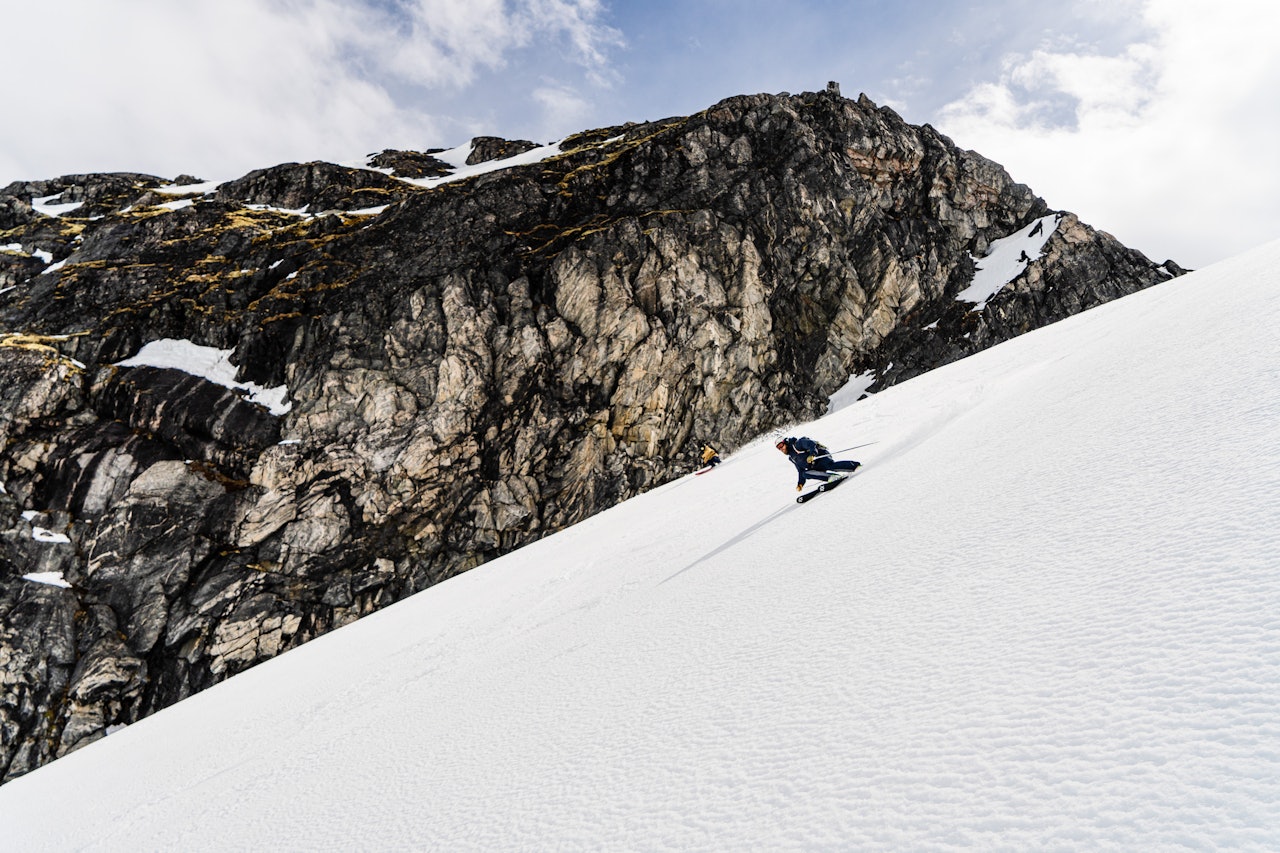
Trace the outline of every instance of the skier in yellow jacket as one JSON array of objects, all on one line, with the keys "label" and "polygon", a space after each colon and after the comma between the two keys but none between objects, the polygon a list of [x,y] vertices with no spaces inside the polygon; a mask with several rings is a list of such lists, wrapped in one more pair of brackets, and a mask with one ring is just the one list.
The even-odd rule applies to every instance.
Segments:
[{"label": "skier in yellow jacket", "polygon": [[717,452],[711,445],[704,445],[701,455],[701,467],[708,470],[718,464],[722,461]]}]

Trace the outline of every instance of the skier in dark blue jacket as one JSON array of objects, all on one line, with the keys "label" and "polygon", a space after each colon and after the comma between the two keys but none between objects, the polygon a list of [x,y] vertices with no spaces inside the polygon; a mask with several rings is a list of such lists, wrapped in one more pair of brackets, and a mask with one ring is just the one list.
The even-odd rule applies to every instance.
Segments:
[{"label": "skier in dark blue jacket", "polygon": [[807,437],[792,438],[788,437],[776,443],[777,449],[786,454],[798,471],[799,479],[796,490],[802,490],[806,479],[829,481],[848,475],[834,472],[846,472],[851,473],[860,467],[860,462],[854,461],[834,460],[825,446]]}]

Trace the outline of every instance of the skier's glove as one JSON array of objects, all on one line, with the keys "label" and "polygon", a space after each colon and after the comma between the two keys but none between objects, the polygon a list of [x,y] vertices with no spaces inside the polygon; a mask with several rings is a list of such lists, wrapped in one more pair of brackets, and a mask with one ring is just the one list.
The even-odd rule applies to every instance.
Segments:
[{"label": "skier's glove", "polygon": [[806,459],[807,463],[812,464],[814,461],[816,457],[812,455],[810,455],[806,457]]},{"label": "skier's glove", "polygon": [[799,484],[798,486],[797,484],[796,491],[798,492],[802,490],[803,488],[803,484]]}]

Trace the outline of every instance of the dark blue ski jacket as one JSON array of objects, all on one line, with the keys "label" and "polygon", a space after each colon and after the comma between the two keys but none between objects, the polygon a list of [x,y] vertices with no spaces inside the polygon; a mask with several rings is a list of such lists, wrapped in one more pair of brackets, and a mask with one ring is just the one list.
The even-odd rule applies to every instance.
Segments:
[{"label": "dark blue ski jacket", "polygon": [[810,438],[802,437],[791,439],[786,439],[787,454],[789,459],[796,468],[799,476],[798,485],[803,485],[810,470],[825,470],[825,465],[820,464],[811,464],[806,460],[812,456],[817,463],[819,457],[830,458],[827,449]]}]

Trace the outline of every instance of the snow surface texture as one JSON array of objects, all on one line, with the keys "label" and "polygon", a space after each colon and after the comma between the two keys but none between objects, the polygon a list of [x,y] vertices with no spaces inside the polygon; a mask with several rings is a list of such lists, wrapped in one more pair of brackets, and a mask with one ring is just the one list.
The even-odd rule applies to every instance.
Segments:
[{"label": "snow surface texture", "polygon": [[561,153],[560,145],[563,140],[558,140],[511,157],[487,161],[472,165],[465,163],[474,148],[472,142],[432,155],[437,159],[453,167],[455,171],[446,176],[420,179],[400,179],[407,183],[430,188],[439,185],[517,166],[540,162]]},{"label": "snow surface texture", "polygon": [[794,470],[766,438],[734,454],[706,477],[685,477],[272,660],[0,788],[0,827],[11,850],[803,850],[1280,850],[1280,326],[1280,242],[1041,329],[879,393],[795,430],[836,448],[876,440],[853,455],[866,465],[849,484],[803,507],[794,503]]},{"label": "snow surface texture", "polygon": [[146,366],[179,370],[231,389],[245,391],[248,400],[264,407],[273,415],[280,416],[288,413],[292,406],[287,397],[287,386],[264,388],[252,382],[240,382],[236,380],[237,368],[229,361],[233,350],[225,350],[199,345],[184,339],[161,339],[144,345],[135,356],[117,363],[115,366],[126,367]]},{"label": "snow surface texture", "polygon": [[877,377],[874,372],[869,371],[859,374],[851,375],[846,383],[831,396],[828,401],[828,415],[838,411],[856,402],[866,394],[869,387],[875,383]]},{"label": "snow surface texture", "polygon": [[55,218],[74,211],[82,206],[84,202],[72,202],[64,203],[54,201],[61,197],[60,193],[56,195],[31,199],[31,207],[38,213]]},{"label": "snow surface texture", "polygon": [[71,585],[65,581],[61,572],[40,572],[23,575],[23,579],[28,581],[66,588],[70,588]]},{"label": "snow surface texture", "polygon": [[[428,188],[518,166],[541,162],[561,153],[562,139],[511,157],[469,165],[465,162],[475,147],[471,142],[435,154],[435,158],[451,167],[454,171],[444,176],[418,179],[396,178],[407,184]],[[158,193],[189,196],[211,194],[221,185],[222,181],[208,181],[197,184],[181,185],[170,184],[154,188]],[[264,205],[248,204],[249,209],[268,210],[300,216],[309,216],[306,206],[299,209],[284,209]],[[390,170],[369,165],[369,157],[343,164],[348,167],[366,169],[390,175]],[[380,206],[344,212],[350,216],[374,216],[385,210],[389,205]],[[194,203],[194,199],[188,198],[158,205],[173,210],[179,210]],[[72,210],[80,205],[68,206],[64,209],[46,205],[39,211],[51,215]],[[624,138],[620,136],[605,141],[602,145],[611,144]],[[55,197],[35,201],[46,202]]]}]

